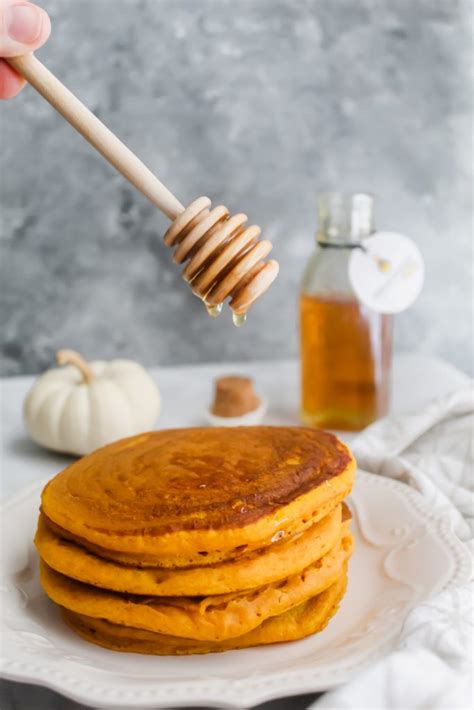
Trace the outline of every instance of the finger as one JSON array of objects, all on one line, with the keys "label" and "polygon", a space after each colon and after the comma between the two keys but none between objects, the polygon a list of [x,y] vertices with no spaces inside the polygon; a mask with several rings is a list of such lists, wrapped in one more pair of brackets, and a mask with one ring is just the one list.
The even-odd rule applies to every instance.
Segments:
[{"label": "finger", "polygon": [[3,60],[0,59],[0,99],[7,99],[12,98],[17,95],[26,82],[18,73]]},{"label": "finger", "polygon": [[48,39],[51,29],[50,19],[46,12],[34,4],[17,0],[10,1],[6,0],[0,0],[0,56],[5,57],[18,56],[33,51],[39,47]]}]

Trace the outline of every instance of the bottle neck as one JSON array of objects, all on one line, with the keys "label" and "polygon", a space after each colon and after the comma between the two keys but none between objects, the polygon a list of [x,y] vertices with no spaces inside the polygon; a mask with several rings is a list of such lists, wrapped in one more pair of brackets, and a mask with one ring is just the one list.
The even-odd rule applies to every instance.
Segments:
[{"label": "bottle neck", "polygon": [[317,243],[323,247],[347,249],[359,246],[362,240],[374,231],[373,204],[373,199],[371,195],[362,193],[353,194],[339,193],[322,193],[317,196],[318,220]]}]

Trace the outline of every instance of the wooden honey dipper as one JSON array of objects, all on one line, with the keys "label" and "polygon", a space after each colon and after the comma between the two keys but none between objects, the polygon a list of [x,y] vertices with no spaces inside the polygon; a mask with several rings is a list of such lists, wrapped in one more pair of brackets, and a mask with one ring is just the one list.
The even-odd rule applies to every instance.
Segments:
[{"label": "wooden honey dipper", "polygon": [[246,227],[247,215],[238,213],[232,217],[224,206],[212,207],[208,197],[200,197],[185,208],[163,183],[107,127],[32,54],[7,58],[8,63],[18,72],[110,163],[133,185],[166,215],[172,222],[164,237],[165,244],[175,248],[173,260],[179,264],[187,263],[181,274],[194,293],[204,301],[210,314],[216,317],[220,312],[224,301],[229,297],[235,325],[241,325],[250,306],[265,292],[277,276],[279,269],[277,261],[263,261],[273,247],[269,240],[259,241],[260,228],[254,225]]}]

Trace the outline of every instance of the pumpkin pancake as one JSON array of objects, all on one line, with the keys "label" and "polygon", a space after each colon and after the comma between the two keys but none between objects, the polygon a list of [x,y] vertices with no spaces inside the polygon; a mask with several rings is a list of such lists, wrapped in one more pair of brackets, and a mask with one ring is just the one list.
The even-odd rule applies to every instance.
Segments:
[{"label": "pumpkin pancake", "polygon": [[153,432],[121,440],[99,450],[72,464],[48,483],[42,494],[42,510],[50,521],[85,546],[106,557],[115,552],[126,555],[120,561],[135,563],[140,559],[164,566],[188,566],[192,564],[215,563],[269,545],[277,533],[297,534],[322,519],[349,493],[354,479],[355,463],[347,447],[332,434],[310,427],[260,427],[201,428]]},{"label": "pumpkin pancake", "polygon": [[[337,506],[334,511],[304,532],[287,539],[283,538],[259,552],[232,561],[206,567],[172,570],[135,568],[100,558],[71,541],[63,539],[50,529],[44,516],[40,516],[35,543],[41,558],[53,569],[71,578],[106,589],[135,594],[161,596],[190,596],[220,594],[258,587],[297,573],[313,563],[331,549],[341,537],[341,506]],[[344,527],[348,526],[348,515],[344,514]]]},{"label": "pumpkin pancake", "polygon": [[282,614],[266,619],[262,624],[246,634],[219,642],[199,641],[151,632],[139,629],[116,625],[105,620],[81,615],[66,609],[62,610],[65,621],[73,630],[86,640],[103,647],[117,651],[159,655],[171,655],[202,654],[296,640],[323,630],[337,610],[347,585],[347,574],[345,569],[334,584],[320,594]]},{"label": "pumpkin pancake", "polygon": [[286,578],[261,587],[243,592],[203,597],[149,597],[126,595],[97,588],[71,579],[55,571],[41,561],[41,583],[47,595],[59,605],[83,615],[106,619],[116,624],[144,629],[150,631],[200,640],[219,641],[242,635],[257,627],[267,618],[281,614],[323,591],[336,582],[352,550],[353,542],[351,534],[347,533],[328,553],[302,571]]}]

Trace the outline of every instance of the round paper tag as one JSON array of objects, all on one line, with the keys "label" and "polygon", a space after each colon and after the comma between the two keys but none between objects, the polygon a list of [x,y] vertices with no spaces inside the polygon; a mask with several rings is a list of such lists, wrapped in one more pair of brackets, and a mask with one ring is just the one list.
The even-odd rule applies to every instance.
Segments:
[{"label": "round paper tag", "polygon": [[378,232],[363,240],[361,249],[354,249],[349,260],[349,280],[359,300],[374,311],[384,313],[399,313],[413,304],[421,291],[424,279],[424,263],[420,251],[412,240],[401,234],[393,232]]}]

